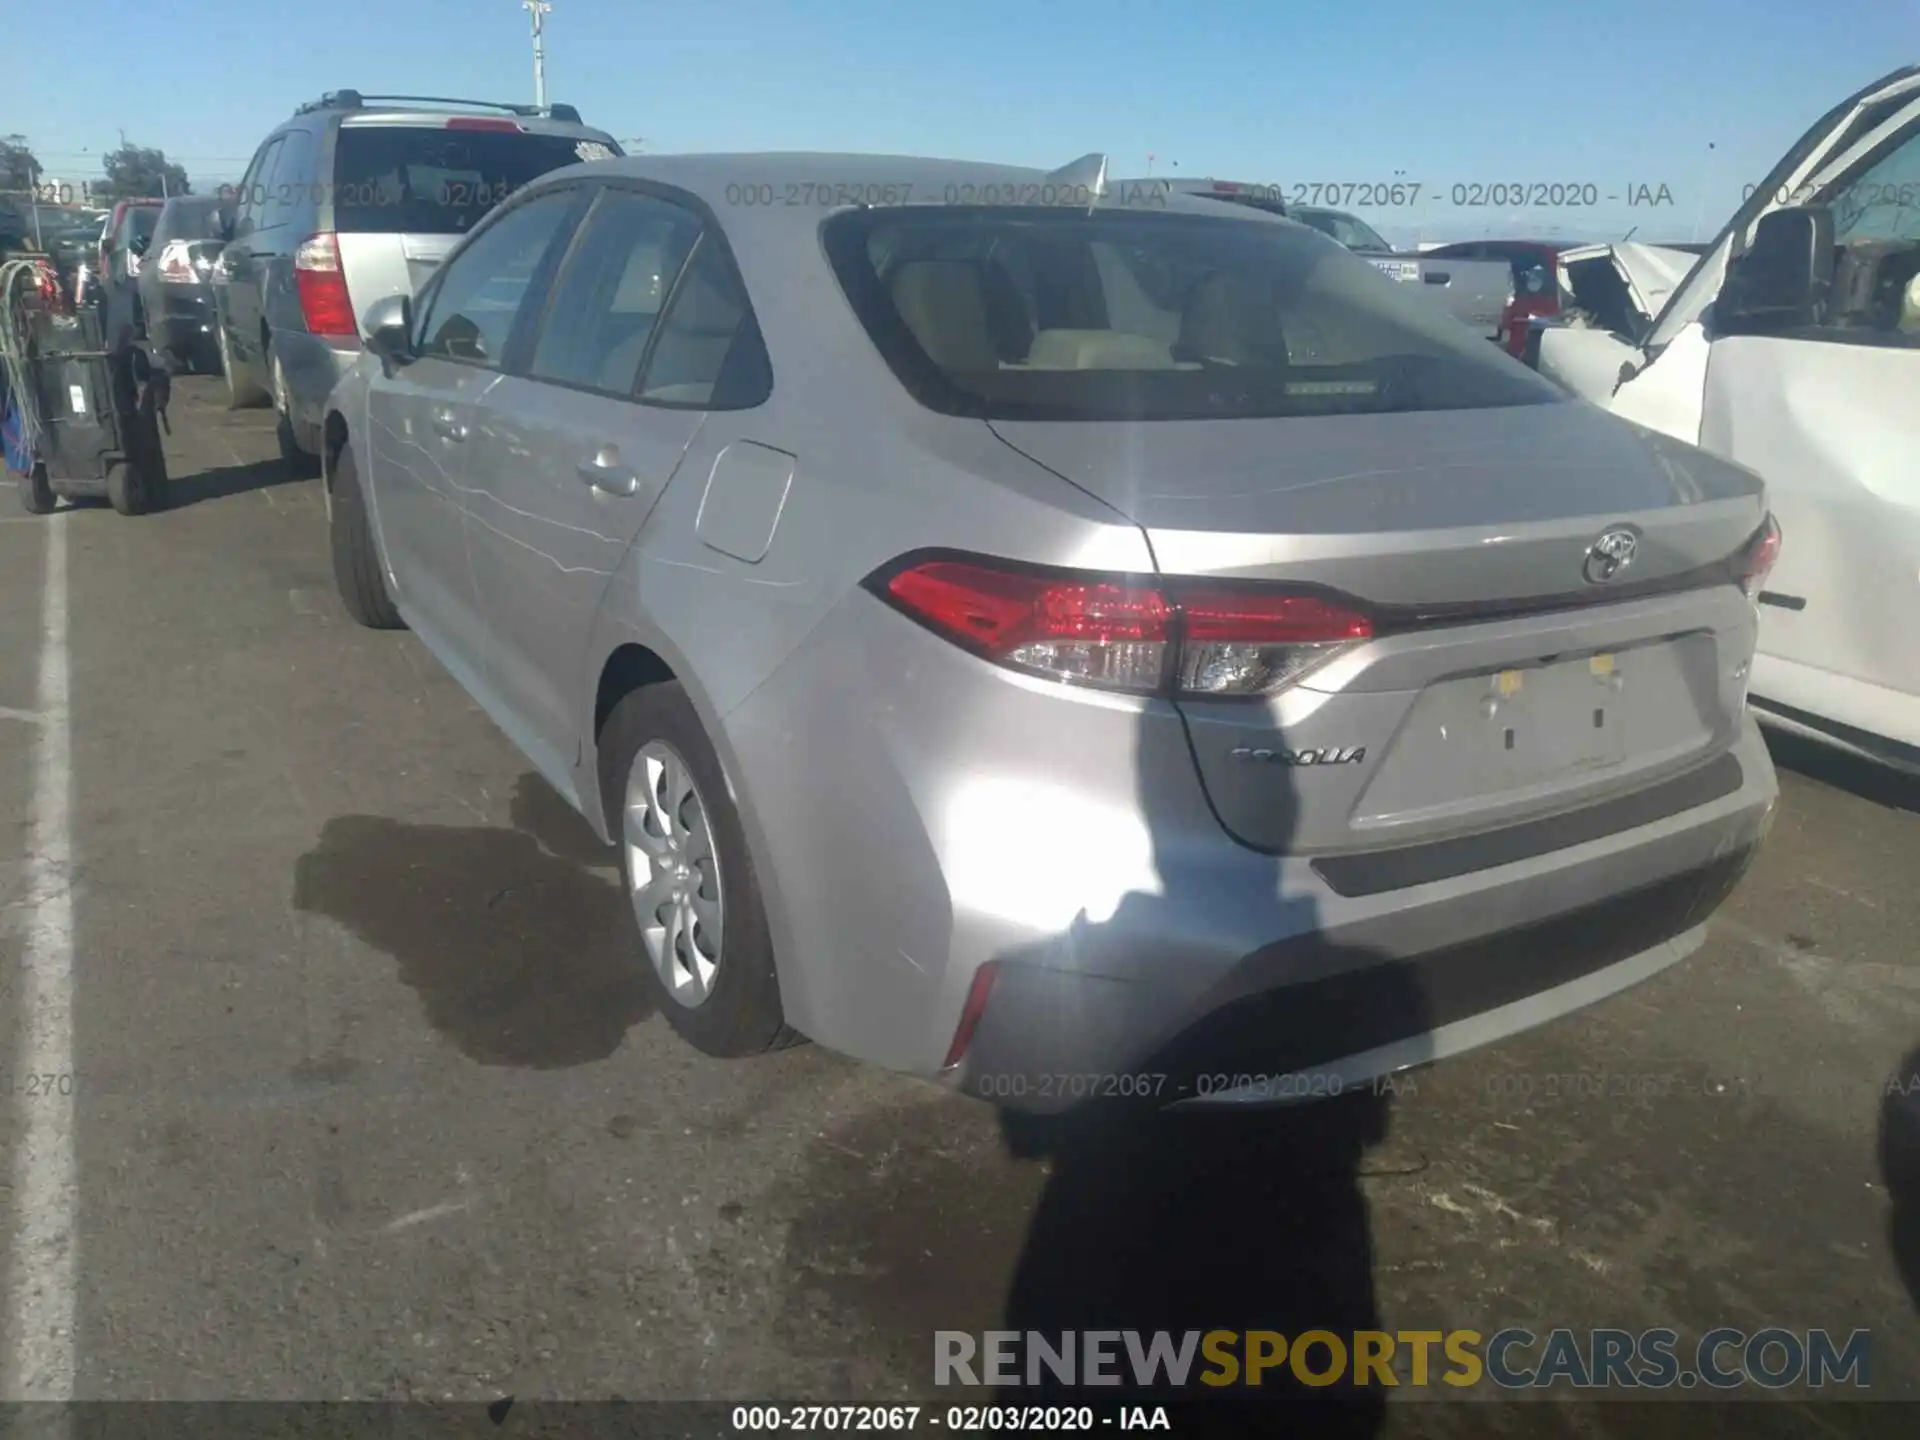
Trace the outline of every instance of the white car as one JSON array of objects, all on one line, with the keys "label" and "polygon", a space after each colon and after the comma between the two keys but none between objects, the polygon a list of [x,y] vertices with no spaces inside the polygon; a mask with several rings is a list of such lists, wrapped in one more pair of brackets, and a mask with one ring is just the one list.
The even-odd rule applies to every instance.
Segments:
[{"label": "white car", "polygon": [[[1742,463],[1764,475],[1786,543],[1763,600],[1763,621],[1750,701],[1766,723],[1905,769],[1920,771],[1920,628],[1909,620],[1920,603],[1920,236],[1920,66],[1909,66],[1859,91],[1815,124],[1753,192],[1656,314],[1644,336],[1576,325],[1545,328],[1537,351],[1540,372],[1612,412]],[[1624,282],[1633,287],[1631,256],[1615,254]]]}]

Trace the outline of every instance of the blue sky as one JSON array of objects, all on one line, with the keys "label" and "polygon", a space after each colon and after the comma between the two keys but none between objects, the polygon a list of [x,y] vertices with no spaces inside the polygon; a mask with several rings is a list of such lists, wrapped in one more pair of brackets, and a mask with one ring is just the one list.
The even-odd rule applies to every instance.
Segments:
[{"label": "blue sky", "polygon": [[[1920,55],[1920,0],[1412,0],[1322,6],[1237,0],[969,0],[964,5],[868,0],[747,0],[667,5],[621,0],[557,0],[547,21],[548,91],[623,140],[642,136],[647,150],[881,150],[1055,166],[1093,149],[1109,153],[1116,174],[1174,171],[1286,184],[1404,180],[1428,187],[1424,206],[1357,211],[1396,240],[1528,231],[1606,238],[1637,224],[1644,239],[1705,237],[1809,122],[1856,87]],[[299,101],[333,88],[532,99],[529,20],[515,0],[345,0],[284,8],[222,0],[93,0],[85,29],[110,50],[142,58],[121,86],[83,92],[70,65],[10,66],[0,131],[25,131],[53,178],[88,179],[120,136],[167,150],[201,189],[238,176],[257,141]],[[1595,210],[1455,208],[1450,187],[1478,182],[1594,184],[1604,202]],[[1629,187],[1666,185],[1672,204],[1628,208]]]}]

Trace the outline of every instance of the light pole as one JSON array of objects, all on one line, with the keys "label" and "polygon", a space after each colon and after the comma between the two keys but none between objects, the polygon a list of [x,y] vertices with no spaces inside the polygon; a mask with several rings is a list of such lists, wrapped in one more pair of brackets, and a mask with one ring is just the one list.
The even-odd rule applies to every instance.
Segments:
[{"label": "light pole", "polygon": [[[1692,239],[1695,243],[1699,242],[1701,230],[1704,224],[1704,218],[1706,199],[1707,180],[1714,177],[1717,166],[1709,165],[1707,173],[1703,176]],[[1708,142],[1707,149],[1710,155],[1717,159],[1715,142]]]},{"label": "light pole", "polygon": [[533,44],[533,59],[536,106],[544,112],[547,105],[544,65],[543,16],[553,8],[551,0],[521,0],[522,7],[530,12]]}]

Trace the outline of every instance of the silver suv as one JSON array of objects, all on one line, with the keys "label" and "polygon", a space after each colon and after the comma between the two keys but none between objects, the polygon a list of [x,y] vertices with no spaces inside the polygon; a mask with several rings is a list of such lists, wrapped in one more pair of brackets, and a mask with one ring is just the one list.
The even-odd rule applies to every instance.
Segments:
[{"label": "silver suv", "polygon": [[476,221],[521,185],[557,168],[621,153],[610,135],[585,126],[573,106],[537,107],[428,97],[369,96],[343,89],[304,105],[262,142],[239,185],[219,188],[225,249],[213,275],[219,320],[216,338],[233,408],[270,401],[279,414],[281,457],[299,473],[315,469],[326,396],[361,351],[361,319],[369,305],[387,295],[412,292]]}]

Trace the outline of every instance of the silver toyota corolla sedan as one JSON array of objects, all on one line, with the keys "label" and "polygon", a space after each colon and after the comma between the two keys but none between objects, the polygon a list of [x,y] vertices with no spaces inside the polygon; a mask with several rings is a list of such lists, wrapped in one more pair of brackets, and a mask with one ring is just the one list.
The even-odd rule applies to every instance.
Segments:
[{"label": "silver toyota corolla sedan", "polygon": [[1307,226],[1142,185],[1108,186],[1099,156],[1054,173],[896,157],[777,155],[634,157],[559,170],[523,188],[464,239],[414,302],[395,296],[369,316],[368,354],[329,402],[325,464],[335,569],[346,608],[369,626],[409,626],[540,770],[621,853],[636,920],[633,950],[672,1026],[703,1052],[742,1056],[800,1037],[1028,1110],[1112,1095],[1221,1106],[1327,1095],[1545,1021],[1650,976],[1693,950],[1770,825],[1777,780],[1744,704],[1758,588],[1780,542],[1754,474],[1580,404]]}]

